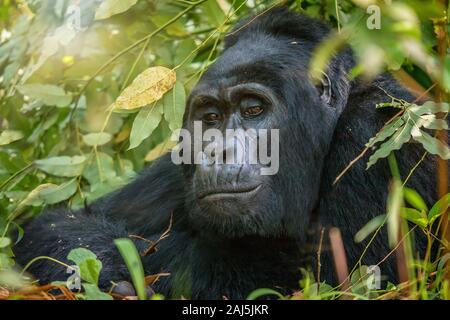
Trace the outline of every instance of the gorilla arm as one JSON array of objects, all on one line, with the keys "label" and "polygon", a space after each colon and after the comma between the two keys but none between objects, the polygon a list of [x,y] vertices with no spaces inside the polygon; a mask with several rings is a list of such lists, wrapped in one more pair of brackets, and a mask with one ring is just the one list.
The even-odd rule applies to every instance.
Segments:
[{"label": "gorilla arm", "polygon": [[[164,156],[144,171],[131,183],[119,190],[98,200],[88,207],[75,212],[61,208],[48,211],[32,221],[26,226],[24,237],[14,248],[19,263],[23,266],[34,258],[41,256],[48,256],[63,262],[70,264],[66,258],[71,249],[79,247],[84,247],[94,252],[103,264],[99,282],[100,287],[107,289],[110,285],[110,280],[116,281],[129,279],[129,273],[112,240],[134,234],[149,238],[156,237],[168,227],[171,214],[177,215],[183,205],[182,201],[184,197],[181,169],[172,164],[169,156]],[[29,271],[43,283],[47,283],[57,280],[64,280],[68,278],[65,268],[46,259],[42,259],[32,264]],[[137,241],[138,249],[142,249],[147,245],[142,241]],[[174,217],[174,221],[181,220]]]}]

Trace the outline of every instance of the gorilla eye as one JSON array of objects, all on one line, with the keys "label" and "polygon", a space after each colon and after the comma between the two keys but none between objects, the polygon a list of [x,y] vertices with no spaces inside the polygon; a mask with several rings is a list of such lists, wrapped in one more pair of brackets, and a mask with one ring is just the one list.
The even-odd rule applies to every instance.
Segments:
[{"label": "gorilla eye", "polygon": [[206,123],[211,125],[217,123],[221,118],[219,114],[217,113],[211,112],[203,115],[203,121]]},{"label": "gorilla eye", "polygon": [[247,96],[242,99],[240,103],[241,111],[242,116],[245,118],[252,118],[258,116],[262,114],[264,110],[264,105],[262,100],[255,96]]},{"label": "gorilla eye", "polygon": [[263,112],[263,108],[261,106],[257,105],[256,106],[252,106],[245,109],[243,113],[244,116],[248,118],[253,117],[255,117],[259,115]]}]

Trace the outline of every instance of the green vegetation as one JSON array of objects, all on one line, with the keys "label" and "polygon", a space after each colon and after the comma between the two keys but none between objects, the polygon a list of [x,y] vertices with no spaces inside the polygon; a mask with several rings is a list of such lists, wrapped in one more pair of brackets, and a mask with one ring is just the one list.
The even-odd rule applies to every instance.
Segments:
[{"label": "green vegetation", "polygon": [[[225,33],[243,16],[267,10],[280,3],[288,4],[292,9],[326,21],[336,27],[336,31],[315,53],[311,70],[312,77],[319,77],[333,53],[349,42],[359,59],[351,75],[370,79],[387,68],[422,97],[434,98],[436,102],[411,104],[386,94],[386,103],[373,108],[394,107],[400,112],[368,143],[363,153],[372,152],[368,167],[386,157],[392,168],[393,180],[386,214],[371,220],[355,237],[355,241],[375,237],[381,228],[388,227],[392,249],[403,246],[406,275],[399,284],[391,284],[379,291],[369,287],[367,266],[356,265],[340,287],[333,288],[324,283],[317,283],[315,274],[305,270],[299,291],[291,297],[284,297],[269,289],[260,289],[249,295],[250,300],[266,295],[292,299],[450,299],[449,240],[441,230],[446,230],[450,197],[445,188],[439,190],[442,199],[429,209],[418,193],[404,186],[413,172],[403,181],[399,180],[395,152],[411,140],[424,145],[424,162],[427,154],[435,154],[446,160],[450,159],[450,151],[440,131],[449,129],[441,115],[449,111],[450,70],[448,1],[384,0],[297,0],[285,1],[263,0],[140,0],[104,1],[38,0],[5,0],[0,3],[0,298],[49,298],[51,289],[59,289],[61,299],[112,299],[111,295],[100,291],[96,285],[103,265],[88,249],[73,249],[67,257],[79,267],[83,289],[74,295],[60,283],[24,290],[30,283],[14,270],[14,241],[20,241],[23,234],[21,223],[38,215],[46,206],[61,203],[75,209],[129,182],[145,165],[172,148],[171,133],[181,125],[186,97],[199,78],[220,52]],[[139,298],[146,299],[145,285],[157,280],[157,276],[145,279],[136,250],[131,242],[121,238],[116,244],[128,266]],[[425,259],[418,261],[411,253],[411,230],[419,228],[427,236],[429,244]],[[374,3],[381,11],[380,28],[370,28],[377,25],[377,12],[366,8]],[[431,245],[436,242],[440,245],[439,258],[431,258]],[[421,129],[437,130],[433,137]],[[60,262],[53,261],[62,268],[69,267]]]}]

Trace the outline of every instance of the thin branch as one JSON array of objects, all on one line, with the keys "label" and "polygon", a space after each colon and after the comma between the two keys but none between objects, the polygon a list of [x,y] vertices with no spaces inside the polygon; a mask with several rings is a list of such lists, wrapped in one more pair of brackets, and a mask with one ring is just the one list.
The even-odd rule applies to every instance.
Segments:
[{"label": "thin branch", "polygon": [[149,247],[142,252],[140,256],[146,256],[151,254],[157,251],[157,245],[163,240],[167,238],[170,234],[171,229],[173,224],[173,212],[170,217],[169,225],[167,229],[162,233],[158,240],[154,241],[147,239],[137,235],[129,235],[130,238],[133,238],[141,240],[146,242],[149,243]]},{"label": "thin branch", "polygon": [[[341,172],[332,183],[332,186],[335,186],[340,179],[345,175],[350,168],[366,154],[369,149],[368,147],[365,147],[360,154],[349,163]],[[389,124],[404,112],[404,110],[402,110],[399,112],[386,122],[384,126],[376,133],[375,137],[379,135],[388,124]],[[415,103],[419,101],[429,93],[436,85],[436,83],[435,83],[431,86],[411,103]],[[386,92],[383,88],[379,87],[382,91],[383,91],[391,98],[393,98],[390,94]]]},{"label": "thin branch", "polygon": [[319,245],[317,253],[317,280],[316,278],[317,286],[317,294],[319,295],[320,290],[320,286],[321,268],[321,256],[323,240],[325,228],[322,228],[321,231]]}]

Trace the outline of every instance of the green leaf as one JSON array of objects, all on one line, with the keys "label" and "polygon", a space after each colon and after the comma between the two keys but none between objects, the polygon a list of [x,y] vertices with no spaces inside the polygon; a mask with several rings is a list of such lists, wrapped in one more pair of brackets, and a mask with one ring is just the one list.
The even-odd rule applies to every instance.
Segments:
[{"label": "green leaf", "polygon": [[363,241],[368,236],[375,231],[382,225],[383,225],[386,219],[386,215],[383,214],[372,219],[360,230],[357,232],[354,238],[355,242],[359,243]]},{"label": "green leaf", "polygon": [[84,170],[82,174],[85,179],[89,181],[90,185],[93,185],[116,177],[117,176],[116,172],[114,168],[114,162],[111,156],[105,153],[101,152],[97,152],[94,158],[89,163]]},{"label": "green leaf", "polygon": [[65,156],[55,157],[45,159],[37,160],[34,162],[37,168],[43,171],[56,176],[69,177],[73,177],[78,176],[82,173],[86,159],[86,156],[75,156],[71,157]]},{"label": "green leaf", "polygon": [[[324,294],[332,293],[334,289],[334,288],[324,282],[320,283],[320,287],[317,282],[314,282],[309,285],[303,289],[303,293],[304,297],[308,300],[322,300]],[[331,299],[335,296],[331,294],[332,295],[326,295]],[[336,292],[336,296],[340,293]]]},{"label": "green leaf", "polygon": [[156,160],[156,159],[165,154],[169,152],[177,145],[177,141],[172,141],[169,136],[169,138],[159,144],[149,151],[145,157],[145,161],[148,162]]},{"label": "green leaf", "polygon": [[185,109],[186,99],[186,95],[184,87],[180,82],[176,82],[173,89],[168,93],[164,97],[163,103],[164,105],[164,119],[169,123],[169,128],[173,131],[177,129],[181,128],[182,124],[183,117]]},{"label": "green leaf", "polygon": [[439,112],[449,112],[450,110],[450,105],[447,103],[437,103],[432,101],[428,101],[422,105],[417,105],[413,104],[412,107],[408,108],[408,111],[413,113],[419,116],[421,116],[425,114],[435,114]]},{"label": "green leaf", "polygon": [[122,177],[115,176],[111,178],[109,177],[105,180],[104,181],[95,183],[90,186],[90,192],[85,195],[88,202],[89,201],[90,202],[95,200],[107,194],[112,192],[125,185],[127,181],[122,178],[124,177]]},{"label": "green leaf", "polygon": [[450,205],[450,193],[446,194],[448,195],[443,196],[440,200],[435,203],[428,213],[428,218],[430,226],[433,222],[447,211]]},{"label": "green leaf", "polygon": [[280,293],[272,289],[268,288],[261,288],[253,291],[248,295],[247,300],[255,300],[262,297],[267,296],[276,296],[280,299],[284,299],[284,296]]},{"label": "green leaf", "polygon": [[7,237],[0,237],[0,249],[2,249],[8,247],[11,243],[11,239]]},{"label": "green leaf", "polygon": [[91,133],[87,134],[82,137],[84,143],[89,146],[100,146],[105,144],[109,142],[112,138],[111,134],[104,132],[101,132],[97,133]]},{"label": "green leaf", "polygon": [[[447,92],[449,92],[450,90],[450,57],[447,55],[445,59],[444,69],[443,76],[443,85]],[[449,9],[449,13],[450,15],[450,11]]]},{"label": "green leaf", "polygon": [[135,148],[141,144],[143,140],[149,137],[152,133],[158,126],[162,118],[163,105],[159,102],[150,105],[145,107],[140,110],[135,119],[133,123],[132,128],[130,135],[130,145],[129,150]]},{"label": "green leaf", "polygon": [[428,208],[425,202],[418,192],[413,189],[409,188],[404,188],[403,190],[405,199],[407,203],[414,207],[416,209],[420,211],[423,211],[428,212]]},{"label": "green leaf", "polygon": [[78,185],[77,178],[71,180],[58,186],[54,186],[47,188],[43,189],[39,194],[39,198],[43,200],[47,204],[55,204],[61,202],[70,198],[77,190]]},{"label": "green leaf", "polygon": [[354,271],[352,273],[350,279],[351,284],[352,284],[351,288],[351,292],[361,295],[366,295],[370,292],[370,288],[367,286],[372,282],[370,277],[374,276],[369,271],[369,267],[365,265],[362,265]]},{"label": "green leaf", "polygon": [[389,245],[392,249],[397,243],[398,237],[399,224],[399,220],[403,199],[402,184],[398,179],[394,179],[394,180],[391,186],[387,201],[387,219],[388,235]]},{"label": "green leaf", "polygon": [[215,26],[219,26],[224,22],[225,18],[225,14],[221,9],[216,0],[212,0],[214,1],[208,1],[202,5],[206,18],[208,19],[211,25]]},{"label": "green leaf", "polygon": [[419,120],[418,126],[422,126],[428,129],[435,130],[443,130],[441,129],[447,130],[449,129],[447,121],[443,119],[439,119],[434,115],[422,115]]},{"label": "green leaf", "polygon": [[102,263],[98,260],[96,255],[91,251],[87,249],[83,248],[78,248],[70,251],[69,255],[67,256],[68,260],[72,261],[79,267],[80,271],[80,275],[82,279],[89,283],[97,285],[98,283],[99,275],[102,268]]},{"label": "green leaf", "polygon": [[42,200],[39,196],[40,194],[43,190],[56,187],[56,185],[49,183],[45,183],[47,184],[42,184],[36,187],[30,192],[27,195],[24,200],[21,201],[17,207],[15,211],[18,212],[22,212],[25,207],[29,205],[39,206],[42,205]]},{"label": "green leaf", "polygon": [[420,142],[426,151],[432,154],[437,155],[446,160],[450,159],[450,148],[439,140],[433,137],[427,133],[421,130],[414,128],[411,133],[414,140]]},{"label": "green leaf", "polygon": [[112,296],[105,293],[100,290],[97,285],[84,283],[83,287],[85,291],[84,298],[87,300],[113,300]]},{"label": "green leaf", "polygon": [[377,136],[374,137],[369,140],[369,142],[365,145],[369,148],[373,146],[377,143],[382,142],[392,135],[404,124],[404,120],[401,118],[396,119],[398,120],[393,121],[380,131]]},{"label": "green leaf", "polygon": [[146,292],[145,283],[144,271],[140,257],[140,256],[134,244],[130,239],[127,238],[115,239],[114,242],[123,258],[126,264],[129,271],[135,288],[138,296],[140,300],[146,300],[147,296]]},{"label": "green leaf", "polygon": [[[169,35],[179,37],[186,37],[188,34],[183,24],[180,20],[178,20],[172,23],[164,29]],[[150,17],[151,21],[158,27],[161,27],[174,17],[169,15],[163,15],[159,14]]]},{"label": "green leaf", "polygon": [[439,261],[437,269],[438,271],[442,271],[445,267],[446,266],[448,261],[450,261],[450,253],[447,253],[441,257],[438,261]]},{"label": "green leaf", "polygon": [[19,140],[23,138],[24,136],[22,132],[21,131],[13,130],[4,130],[0,135],[0,146],[5,145],[7,145],[11,143]]},{"label": "green leaf", "polygon": [[385,142],[381,144],[377,151],[369,158],[367,165],[367,170],[379,160],[379,159],[387,157],[392,151],[399,150],[403,145],[405,143],[409,141],[411,135],[411,131],[413,127],[411,123],[408,122],[394,133],[390,139]]},{"label": "green leaf", "polygon": [[50,106],[54,106],[63,107],[67,106],[71,103],[72,97],[65,92],[64,89],[54,85],[42,84],[28,84],[26,85],[22,85],[17,87],[20,93],[33,99],[40,100],[45,104]]},{"label": "green leaf", "polygon": [[96,10],[95,17],[96,20],[106,19],[114,15],[125,12],[137,3],[137,0],[104,0],[101,4],[99,8]]},{"label": "green leaf", "polygon": [[415,224],[416,224],[422,228],[426,228],[428,224],[428,220],[425,211],[420,211],[415,209],[409,208],[401,208],[401,216],[411,222]]}]

